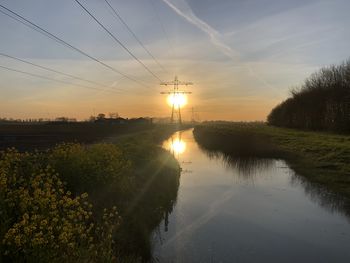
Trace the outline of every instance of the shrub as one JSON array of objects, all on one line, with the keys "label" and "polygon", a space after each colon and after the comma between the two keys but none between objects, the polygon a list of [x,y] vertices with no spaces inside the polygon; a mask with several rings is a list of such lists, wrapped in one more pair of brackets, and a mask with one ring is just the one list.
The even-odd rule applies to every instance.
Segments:
[{"label": "shrub", "polygon": [[43,166],[41,161],[42,157],[39,153],[20,153],[13,149],[2,153],[0,161],[0,180],[1,230],[2,252],[5,256],[4,259],[9,261],[42,262],[54,261],[65,262],[112,261],[112,233],[118,224],[119,217],[115,209],[111,212],[105,211],[102,221],[98,221],[92,214],[92,205],[87,201],[88,195],[84,193],[75,197],[68,191],[56,172],[49,166]]},{"label": "shrub", "polygon": [[115,182],[119,182],[126,178],[130,178],[130,161],[125,158],[121,149],[115,145],[111,144],[95,144],[87,147],[80,144],[68,143],[61,144],[50,150],[47,156],[49,164],[54,167],[56,171],[58,171],[63,179],[71,190],[77,193],[87,192],[91,193],[96,190],[100,191],[101,187],[106,187]]}]

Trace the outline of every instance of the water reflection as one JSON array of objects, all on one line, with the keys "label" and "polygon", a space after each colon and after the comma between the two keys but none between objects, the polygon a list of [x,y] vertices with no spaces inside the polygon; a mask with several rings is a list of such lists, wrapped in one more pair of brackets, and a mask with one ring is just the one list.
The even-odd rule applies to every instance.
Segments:
[{"label": "water reflection", "polygon": [[242,157],[233,156],[225,154],[221,152],[215,151],[210,151],[202,149],[210,159],[222,162],[223,166],[228,169],[232,169],[238,172],[238,176],[248,178],[253,178],[257,175],[263,171],[265,171],[273,169],[275,160],[266,158]]},{"label": "water reflection", "polygon": [[174,156],[178,157],[185,152],[186,148],[186,143],[182,138],[182,131],[175,133],[167,142],[165,146]]},{"label": "water reflection", "polygon": [[[206,155],[210,159],[222,162],[223,166],[234,171],[236,176],[237,174],[240,179],[248,180],[253,183],[261,174],[267,171],[271,173],[276,168],[283,168],[281,167],[275,167],[275,159],[247,157],[239,157],[230,155],[219,151],[215,151],[206,149],[201,146],[200,148]],[[345,215],[350,221],[350,200],[338,194],[333,193],[323,186],[309,181],[308,179],[296,173],[286,165],[285,167],[290,176],[290,185],[294,187],[301,187],[304,191],[305,195],[309,197],[314,202],[333,213],[336,212]]]},{"label": "water reflection", "polygon": [[302,186],[305,194],[307,196],[314,202],[321,206],[321,207],[326,208],[329,212],[336,213],[340,213],[346,216],[350,222],[350,200],[344,197],[334,193],[330,191],[323,186],[311,182],[304,177],[297,174],[294,171],[290,170],[291,175],[290,184],[295,187]]},{"label": "water reflection", "polygon": [[176,140],[172,139],[171,144],[171,150],[176,154],[180,154],[184,153],[184,152],[186,148],[186,144],[185,142],[180,139],[182,138],[177,138]]}]

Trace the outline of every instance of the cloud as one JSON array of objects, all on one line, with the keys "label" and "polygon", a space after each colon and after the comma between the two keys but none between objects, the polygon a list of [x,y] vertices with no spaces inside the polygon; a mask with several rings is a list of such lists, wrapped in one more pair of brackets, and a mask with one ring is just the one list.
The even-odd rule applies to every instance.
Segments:
[{"label": "cloud", "polygon": [[189,22],[195,26],[203,32],[208,35],[212,44],[216,46],[221,52],[230,58],[234,60],[239,60],[239,53],[234,50],[229,46],[225,44],[220,33],[213,28],[194,14],[191,8],[185,0],[161,0],[165,3],[175,12]]},{"label": "cloud", "polygon": [[[195,15],[191,8],[185,0],[161,0],[165,3],[175,12],[179,15],[202,31],[207,34],[213,44],[224,54],[234,61],[239,62],[240,57],[239,53],[233,49],[222,40],[222,35],[217,31],[205,22]],[[263,77],[259,76],[252,67],[251,65],[247,64],[243,66],[245,66],[251,75],[264,85],[264,86],[268,88],[272,88],[272,85],[266,81]]]}]

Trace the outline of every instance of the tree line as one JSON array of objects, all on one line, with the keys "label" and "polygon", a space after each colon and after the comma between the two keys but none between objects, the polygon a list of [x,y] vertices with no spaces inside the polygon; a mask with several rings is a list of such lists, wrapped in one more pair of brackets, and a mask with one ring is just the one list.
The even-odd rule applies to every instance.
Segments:
[{"label": "tree line", "polygon": [[301,129],[322,130],[326,130],[340,132],[350,132],[350,59],[338,65],[333,65],[325,67],[314,73],[303,82],[302,86],[291,91],[291,97],[279,104],[272,110],[267,119],[268,124],[276,126]]}]

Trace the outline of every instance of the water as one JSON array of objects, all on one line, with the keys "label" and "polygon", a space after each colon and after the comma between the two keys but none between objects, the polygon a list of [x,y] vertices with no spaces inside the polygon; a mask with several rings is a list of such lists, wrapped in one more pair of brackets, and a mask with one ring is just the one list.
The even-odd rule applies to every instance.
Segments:
[{"label": "water", "polygon": [[293,172],[284,161],[268,159],[248,159],[239,160],[230,158],[219,153],[211,153],[201,149],[193,138],[192,129],[174,135],[164,143],[164,147],[172,151],[179,161],[183,170],[181,177],[177,200],[173,211],[154,234],[154,248],[153,255],[156,262],[350,262],[350,222],[345,209],[346,204],[340,199],[309,183]]}]

